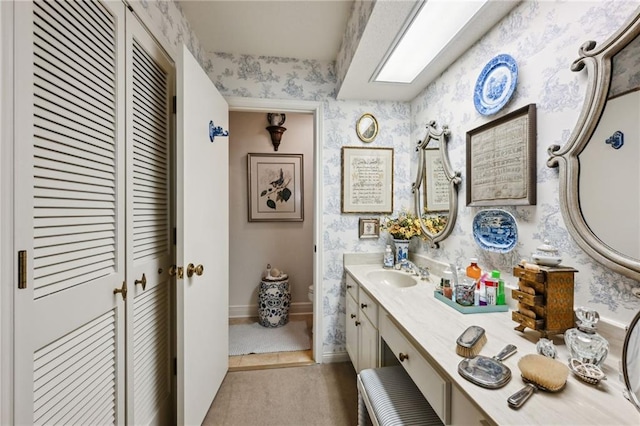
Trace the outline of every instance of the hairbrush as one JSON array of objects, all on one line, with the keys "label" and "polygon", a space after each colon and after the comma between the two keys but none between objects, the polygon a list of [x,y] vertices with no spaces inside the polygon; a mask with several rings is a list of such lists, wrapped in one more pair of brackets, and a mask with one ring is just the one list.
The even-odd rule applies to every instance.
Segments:
[{"label": "hairbrush", "polygon": [[507,399],[508,405],[512,408],[520,408],[537,389],[552,392],[556,392],[562,390],[565,386],[569,371],[568,367],[562,363],[554,359],[538,354],[529,354],[522,357],[518,363],[523,380],[526,384],[525,387],[513,394]]},{"label": "hairbrush", "polygon": [[456,352],[457,354],[466,358],[471,358],[477,355],[487,341],[485,331],[482,327],[473,325],[469,327],[460,335],[456,341]]}]

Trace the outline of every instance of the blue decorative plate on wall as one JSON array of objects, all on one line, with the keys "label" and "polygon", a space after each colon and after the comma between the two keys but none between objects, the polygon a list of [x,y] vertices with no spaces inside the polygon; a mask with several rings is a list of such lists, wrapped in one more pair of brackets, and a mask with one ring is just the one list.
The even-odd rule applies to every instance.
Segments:
[{"label": "blue decorative plate on wall", "polygon": [[510,252],[516,245],[518,238],[517,226],[516,221],[513,215],[505,210],[497,209],[486,209],[478,212],[475,216],[473,222],[473,235],[476,242],[481,249],[493,252],[502,253]]},{"label": "blue decorative plate on wall", "polygon": [[509,101],[515,90],[518,74],[517,64],[511,56],[507,54],[500,54],[489,61],[483,69],[478,77],[474,91],[474,104],[477,111],[483,115],[491,115],[497,113]]}]

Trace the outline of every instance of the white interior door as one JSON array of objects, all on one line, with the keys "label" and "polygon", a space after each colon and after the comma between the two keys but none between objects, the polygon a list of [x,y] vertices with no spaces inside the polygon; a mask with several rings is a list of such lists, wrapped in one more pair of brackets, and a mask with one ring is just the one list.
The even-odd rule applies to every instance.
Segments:
[{"label": "white interior door", "polygon": [[[228,368],[228,287],[229,273],[228,244],[228,138],[219,136],[210,141],[210,123],[228,130],[228,105],[186,47],[182,46],[176,66],[177,117],[176,176],[177,198],[176,220],[177,224],[177,264],[179,268],[176,284],[177,308],[177,424],[201,424]],[[205,267],[201,276],[190,272],[189,264]]]},{"label": "white interior door", "polygon": [[38,2],[15,2],[15,136],[15,241],[15,251],[25,251],[24,283],[15,291],[14,344],[14,424],[101,424],[124,423],[124,300],[114,289],[123,287],[124,275],[124,6],[121,2]]},{"label": "white interior door", "polygon": [[171,211],[170,193],[171,171],[172,106],[174,86],[174,65],[133,14],[127,10],[126,75],[127,93],[126,218],[127,227],[126,250],[126,280],[129,285],[126,320],[127,356],[127,424],[156,425],[169,424],[171,417],[172,364],[171,309],[172,294],[168,272],[173,258],[170,217]]}]

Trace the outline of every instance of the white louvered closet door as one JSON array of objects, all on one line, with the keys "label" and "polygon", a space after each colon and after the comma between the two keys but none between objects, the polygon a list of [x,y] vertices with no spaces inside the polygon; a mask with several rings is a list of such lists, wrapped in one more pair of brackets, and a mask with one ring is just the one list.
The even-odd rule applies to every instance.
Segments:
[{"label": "white louvered closet door", "polygon": [[124,173],[124,5],[120,2],[39,1],[35,2],[16,2],[16,85],[15,184],[16,250],[27,250],[27,287],[15,291],[15,424],[124,424],[124,300],[113,289],[121,287],[125,278]]},{"label": "white louvered closet door", "polygon": [[170,285],[168,270],[172,259],[170,223],[170,149],[174,79],[174,66],[161,49],[133,15],[127,10],[127,160],[127,200],[126,207],[127,229],[127,282],[132,283],[127,303],[127,423],[136,425],[167,424],[171,416],[171,366]]}]

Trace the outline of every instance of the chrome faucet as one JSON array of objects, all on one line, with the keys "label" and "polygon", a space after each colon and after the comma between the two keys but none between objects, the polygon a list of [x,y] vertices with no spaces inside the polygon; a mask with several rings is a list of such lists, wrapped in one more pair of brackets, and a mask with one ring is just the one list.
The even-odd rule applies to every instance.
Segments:
[{"label": "chrome faucet", "polygon": [[418,267],[412,262],[406,259],[402,261],[402,269],[407,272],[409,273],[413,273],[415,275],[421,275],[420,268]]}]

